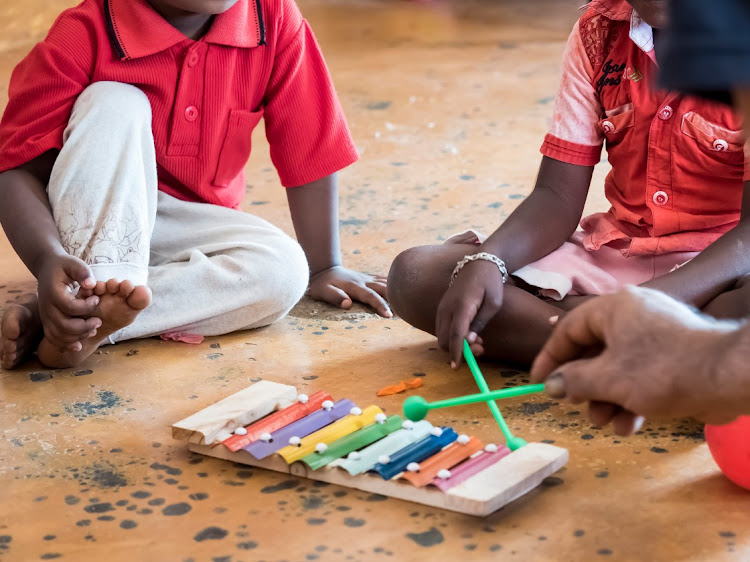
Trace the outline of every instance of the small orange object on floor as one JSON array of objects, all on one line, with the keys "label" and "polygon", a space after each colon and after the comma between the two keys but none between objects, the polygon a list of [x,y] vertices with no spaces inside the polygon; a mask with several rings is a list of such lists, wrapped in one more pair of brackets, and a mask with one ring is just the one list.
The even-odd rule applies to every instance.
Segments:
[{"label": "small orange object on floor", "polygon": [[395,394],[403,392],[408,389],[413,389],[418,388],[422,386],[422,380],[419,378],[415,378],[407,382],[402,380],[399,384],[387,386],[381,389],[377,392],[377,396],[386,396]]}]

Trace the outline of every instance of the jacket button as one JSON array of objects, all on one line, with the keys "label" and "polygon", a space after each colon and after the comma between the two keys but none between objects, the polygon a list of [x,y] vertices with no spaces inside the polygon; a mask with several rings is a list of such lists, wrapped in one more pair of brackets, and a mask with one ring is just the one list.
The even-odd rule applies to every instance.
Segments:
[{"label": "jacket button", "polygon": [[602,130],[606,133],[611,133],[615,131],[615,127],[613,123],[608,120],[606,120],[602,122],[601,126]]},{"label": "jacket button", "polygon": [[656,205],[661,206],[665,205],[668,202],[669,198],[667,193],[663,191],[657,191],[653,196],[653,200]]},{"label": "jacket button", "polygon": [[668,105],[661,109],[661,110],[658,115],[659,119],[666,121],[670,119],[672,117],[673,113],[673,109]]},{"label": "jacket button", "polygon": [[188,122],[192,122],[196,120],[198,116],[198,111],[196,107],[192,106],[188,106],[185,110],[185,118]]},{"label": "jacket button", "polygon": [[716,139],[713,143],[713,149],[717,151],[724,151],[728,149],[728,142],[722,139]]}]

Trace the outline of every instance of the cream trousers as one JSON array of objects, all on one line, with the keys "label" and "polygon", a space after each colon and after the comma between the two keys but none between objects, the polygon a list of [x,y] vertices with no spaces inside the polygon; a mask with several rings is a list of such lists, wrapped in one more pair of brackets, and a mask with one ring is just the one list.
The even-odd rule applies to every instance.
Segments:
[{"label": "cream trousers", "polygon": [[247,213],[210,204],[185,202],[158,191],[156,158],[151,126],[151,108],[147,97],[135,86],[101,81],[88,87],[77,99],[64,138],[64,144],[53,169],[47,192],[64,249],[89,264],[97,280],[120,279],[150,286],[154,301],[133,323],[113,336],[112,342],[152,336],[173,331],[210,336],[267,325],[284,316],[303,295],[308,283],[308,265],[300,245],[270,223]]}]

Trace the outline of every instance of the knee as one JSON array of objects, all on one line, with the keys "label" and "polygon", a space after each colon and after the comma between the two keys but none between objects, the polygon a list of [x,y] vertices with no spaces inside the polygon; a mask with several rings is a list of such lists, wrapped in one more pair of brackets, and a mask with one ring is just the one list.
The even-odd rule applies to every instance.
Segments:
[{"label": "knee", "polygon": [[103,81],[91,84],[80,94],[74,106],[71,122],[84,116],[93,117],[99,122],[120,126],[130,124],[141,125],[145,123],[151,128],[152,108],[147,96],[135,86],[117,82]]},{"label": "knee", "polygon": [[401,252],[394,260],[390,268],[388,279],[388,300],[395,314],[407,320],[410,316],[410,303],[414,303],[416,298],[424,289],[424,280],[423,275],[427,268],[427,261],[428,247],[414,247]]},{"label": "knee", "polygon": [[279,231],[279,236],[274,239],[272,244],[266,244],[266,251],[259,255],[257,249],[237,258],[245,271],[242,277],[255,280],[257,286],[251,292],[251,301],[246,304],[257,311],[264,320],[263,324],[269,324],[285,316],[304,295],[309,284],[309,269],[306,257],[300,245],[294,240]]},{"label": "knee", "polygon": [[286,314],[304,295],[307,290],[309,282],[309,265],[303,249],[298,242],[287,236],[280,245],[275,262],[275,276],[279,281],[280,290],[277,298],[282,316]]}]

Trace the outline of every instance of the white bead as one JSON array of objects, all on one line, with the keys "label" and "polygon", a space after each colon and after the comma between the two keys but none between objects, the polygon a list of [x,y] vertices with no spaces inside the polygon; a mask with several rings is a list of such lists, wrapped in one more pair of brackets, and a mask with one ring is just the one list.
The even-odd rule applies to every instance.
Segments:
[{"label": "white bead", "polygon": [[350,453],[349,454],[347,457],[348,459],[353,461],[357,461],[361,459],[361,455],[359,452],[355,451]]},{"label": "white bead", "polygon": [[328,450],[328,445],[324,443],[318,443],[315,448],[316,452],[321,454],[326,452],[327,448]]},{"label": "white bead", "polygon": [[244,427],[239,427],[235,429],[234,434],[239,435],[247,435],[247,429]]},{"label": "white bead", "polygon": [[437,473],[438,478],[445,480],[445,479],[449,479],[451,476],[451,472],[447,469],[442,469]]},{"label": "white bead", "polygon": [[421,469],[419,463],[413,462],[408,464],[406,468],[410,472],[417,472]]},{"label": "white bead", "polygon": [[322,408],[327,411],[329,411],[333,408],[334,404],[331,400],[327,400],[322,403]]},{"label": "white bead", "polygon": [[438,427],[433,427],[430,431],[431,435],[436,437],[440,437],[441,436],[443,432],[442,428]]},{"label": "white bead", "polygon": [[490,443],[485,446],[484,450],[489,453],[494,453],[498,451],[498,448],[496,444],[494,444]]},{"label": "white bead", "polygon": [[299,394],[297,397],[297,401],[300,403],[305,404],[307,403],[309,399],[308,395],[304,394]]},{"label": "white bead", "polygon": [[269,433],[265,432],[261,434],[259,438],[262,441],[267,442],[271,442],[272,440],[272,435]]},{"label": "white bead", "polygon": [[301,438],[297,436],[294,436],[289,438],[289,444],[293,446],[299,446],[301,443]]},{"label": "white bead", "polygon": [[464,434],[458,436],[457,441],[460,444],[465,445],[469,443],[470,439],[470,437]]},{"label": "white bead", "polygon": [[356,407],[351,408],[349,414],[357,416],[362,415],[362,409],[358,407],[354,406]]},{"label": "white bead", "polygon": [[387,416],[383,413],[377,413],[375,417],[375,421],[380,424],[382,424],[386,422],[387,418]]},{"label": "white bead", "polygon": [[404,429],[411,430],[414,428],[414,422],[410,420],[405,420],[402,424],[402,428]]},{"label": "white bead", "polygon": [[387,455],[380,455],[378,458],[378,462],[381,464],[389,464],[391,461],[390,457]]}]

